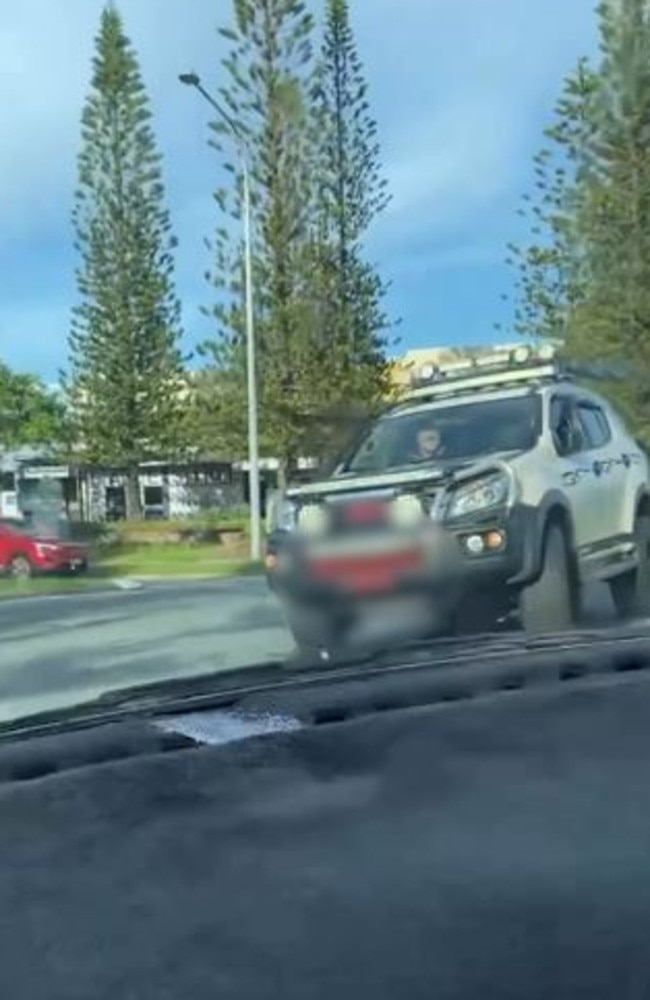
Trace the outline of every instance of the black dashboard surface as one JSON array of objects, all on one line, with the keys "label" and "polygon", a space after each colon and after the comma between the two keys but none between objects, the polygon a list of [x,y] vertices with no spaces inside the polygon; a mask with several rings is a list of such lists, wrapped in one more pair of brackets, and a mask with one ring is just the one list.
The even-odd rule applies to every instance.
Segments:
[{"label": "black dashboard surface", "polygon": [[65,767],[46,775],[46,743],[0,746],[0,980],[3,996],[26,1000],[343,1000],[487,1000],[648,998],[650,988],[650,679],[641,674],[604,680],[588,687],[497,695],[466,704],[413,708],[213,748],[158,734],[147,723],[130,723],[51,742],[48,753],[66,758]]}]

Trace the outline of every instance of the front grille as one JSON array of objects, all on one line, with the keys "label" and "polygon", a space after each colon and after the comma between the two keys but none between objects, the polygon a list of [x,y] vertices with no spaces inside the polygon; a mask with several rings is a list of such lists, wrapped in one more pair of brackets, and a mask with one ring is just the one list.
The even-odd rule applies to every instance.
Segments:
[{"label": "front grille", "polygon": [[389,501],[385,499],[378,500],[373,498],[360,497],[344,501],[333,501],[328,505],[331,516],[331,524],[333,532],[337,534],[367,532],[385,528],[389,524],[388,505]]}]

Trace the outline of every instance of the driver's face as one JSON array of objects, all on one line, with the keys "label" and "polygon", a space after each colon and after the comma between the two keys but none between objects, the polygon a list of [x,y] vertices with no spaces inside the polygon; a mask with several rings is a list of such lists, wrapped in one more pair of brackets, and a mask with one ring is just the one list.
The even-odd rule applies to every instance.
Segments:
[{"label": "driver's face", "polygon": [[426,458],[431,458],[435,456],[440,446],[440,435],[435,428],[426,428],[420,430],[417,435],[417,441],[418,451],[421,457]]}]

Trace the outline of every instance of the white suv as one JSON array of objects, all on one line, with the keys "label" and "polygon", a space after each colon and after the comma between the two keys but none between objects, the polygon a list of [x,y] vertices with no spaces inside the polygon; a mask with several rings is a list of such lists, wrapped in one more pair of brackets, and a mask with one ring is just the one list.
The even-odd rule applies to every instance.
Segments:
[{"label": "white suv", "polygon": [[468,627],[482,630],[515,607],[525,628],[534,632],[564,630],[577,620],[583,584],[589,580],[607,581],[621,617],[645,612],[650,588],[650,495],[648,458],[609,403],[565,375],[549,351],[516,350],[512,354],[425,372],[416,388],[374,422],[326,480],[290,489],[273,503],[268,525],[267,577],[273,590],[281,596],[298,646],[327,646],[340,641],[363,608],[381,616],[386,597],[417,595],[430,611],[432,631],[452,632]]}]

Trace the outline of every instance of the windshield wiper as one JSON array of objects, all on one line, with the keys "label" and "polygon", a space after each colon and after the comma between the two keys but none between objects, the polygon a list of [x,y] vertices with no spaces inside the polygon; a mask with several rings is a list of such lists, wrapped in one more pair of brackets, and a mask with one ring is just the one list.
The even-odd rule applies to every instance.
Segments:
[{"label": "windshield wiper", "polygon": [[0,739],[49,734],[70,727],[85,727],[122,720],[126,717],[153,714],[167,704],[180,706],[189,700],[203,702],[208,700],[216,706],[228,707],[249,690],[272,684],[272,678],[285,675],[289,669],[285,660],[273,660],[242,667],[185,677],[175,677],[109,690],[93,698],[75,703],[65,707],[45,710],[0,723]]},{"label": "windshield wiper", "polygon": [[[71,727],[86,727],[118,721],[132,717],[195,711],[211,708],[235,709],[239,701],[251,695],[351,678],[370,677],[390,671],[429,665],[451,647],[469,652],[468,639],[435,639],[422,642],[407,642],[379,649],[367,645],[353,652],[348,648],[310,656],[297,656],[187,677],[176,677],[108,691],[94,698],[62,708],[47,710],[0,723],[0,739],[49,734]],[[473,638],[470,644],[474,654],[484,647],[485,639]]]},{"label": "windshield wiper", "polygon": [[640,649],[645,657],[650,656],[650,634],[647,627],[640,624],[622,628],[594,629],[528,638],[524,633],[497,633],[475,636],[415,640],[381,648],[366,646],[353,651],[349,648],[301,659],[274,660],[187,678],[174,678],[106,692],[94,699],[65,708],[38,713],[0,724],[0,738],[14,739],[55,733],[71,728],[83,728],[120,721],[133,717],[149,717],[213,709],[236,710],[238,703],[255,695],[352,680],[371,681],[376,678],[430,668],[456,668],[460,671],[484,663],[487,668],[501,659],[513,659],[544,652],[564,657],[573,652],[580,655],[595,648],[607,655]]}]

